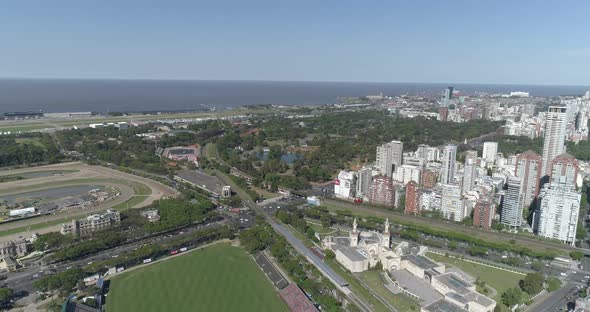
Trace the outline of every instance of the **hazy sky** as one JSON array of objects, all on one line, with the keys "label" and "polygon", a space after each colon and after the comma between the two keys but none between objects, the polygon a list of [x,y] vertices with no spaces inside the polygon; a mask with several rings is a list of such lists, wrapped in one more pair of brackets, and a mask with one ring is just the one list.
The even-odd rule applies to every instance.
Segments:
[{"label": "hazy sky", "polygon": [[141,1],[107,0],[100,1],[21,0],[0,2],[0,77],[97,78],[284,80],[500,83],[590,85],[590,1],[440,1],[295,0],[177,1]]}]

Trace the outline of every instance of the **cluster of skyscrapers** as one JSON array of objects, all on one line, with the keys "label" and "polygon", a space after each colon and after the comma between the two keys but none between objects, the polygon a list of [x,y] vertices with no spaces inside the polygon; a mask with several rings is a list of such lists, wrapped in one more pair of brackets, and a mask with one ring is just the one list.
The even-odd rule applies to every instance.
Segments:
[{"label": "cluster of skyscrapers", "polygon": [[[457,145],[449,144],[439,148],[420,144],[416,151],[404,152],[402,141],[390,141],[376,148],[376,162],[353,171],[341,171],[335,183],[335,197],[391,207],[403,208],[406,213],[416,215],[425,212],[438,212],[442,218],[461,223],[470,217],[473,225],[485,229],[491,229],[493,223],[502,224],[506,229],[531,231],[539,235],[571,244],[575,243],[581,194],[577,191],[579,171],[578,161],[566,152],[565,142],[567,134],[568,118],[567,107],[551,106],[545,114],[544,140],[542,156],[530,151],[506,157],[498,151],[498,142],[484,142],[481,157],[475,149],[459,153]],[[444,95],[447,102],[452,99],[453,90],[449,88]],[[464,159],[460,162],[456,161],[460,154]]]}]

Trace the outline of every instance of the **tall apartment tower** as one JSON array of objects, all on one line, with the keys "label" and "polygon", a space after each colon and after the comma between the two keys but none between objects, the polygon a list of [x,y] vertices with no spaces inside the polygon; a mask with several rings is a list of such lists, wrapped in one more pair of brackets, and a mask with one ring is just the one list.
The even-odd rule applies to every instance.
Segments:
[{"label": "tall apartment tower", "polygon": [[464,168],[463,183],[462,188],[465,193],[470,191],[474,189],[475,184],[476,174],[476,167],[475,162],[471,159],[467,159]]},{"label": "tall apartment tower", "polygon": [[456,170],[456,162],[457,146],[450,144],[444,147],[441,172],[440,181],[443,184],[453,184]]},{"label": "tall apartment tower", "polygon": [[362,197],[366,196],[368,192],[371,185],[372,179],[372,168],[368,167],[363,167],[357,172],[356,195],[357,196],[362,198]]},{"label": "tall apartment tower", "polygon": [[461,188],[456,185],[445,184],[442,186],[441,207],[441,212],[446,220],[451,220],[457,222],[461,222],[465,217],[463,202],[461,194]]},{"label": "tall apartment tower", "polygon": [[475,165],[477,163],[478,153],[476,150],[469,150],[465,152],[465,163],[466,163],[470,160],[472,160]]},{"label": "tall apartment tower", "polygon": [[395,204],[395,191],[393,182],[391,178],[386,176],[375,176],[372,181],[371,186],[368,192],[367,197],[369,203],[379,205],[383,205],[389,207],[393,207]]},{"label": "tall apartment tower", "polygon": [[405,206],[405,213],[407,214],[416,215],[420,213],[419,199],[419,195],[418,184],[413,180],[406,183],[406,188],[405,199],[406,197]]},{"label": "tall apartment tower", "polygon": [[568,153],[565,153],[558,156],[551,161],[550,168],[550,181],[553,182],[562,179],[564,183],[575,186],[579,170],[579,164],[577,159]]},{"label": "tall apartment tower", "polygon": [[491,227],[492,221],[495,215],[495,205],[494,201],[488,198],[484,198],[477,201],[474,208],[473,223],[474,227],[480,227],[488,231]]},{"label": "tall apartment tower", "polygon": [[392,141],[377,147],[376,158],[376,165],[383,175],[390,177],[392,177],[395,171],[402,163],[403,143],[399,141]]},{"label": "tall apartment tower", "polygon": [[540,193],[539,198],[540,203],[536,225],[536,233],[541,236],[556,239],[573,246],[576,239],[576,234],[580,204],[581,194],[575,191],[574,186],[566,184],[562,176],[561,181],[546,183]]},{"label": "tall apartment tower", "polygon": [[565,152],[565,141],[567,121],[567,111],[566,107],[558,106],[550,106],[547,113],[544,132],[544,136],[542,160],[542,176],[549,176],[551,168],[550,164],[553,159]]},{"label": "tall apartment tower", "polygon": [[482,158],[485,159],[488,164],[492,163],[492,165],[495,161],[498,149],[498,143],[496,142],[484,142],[483,147]]},{"label": "tall apartment tower", "polygon": [[533,210],[536,206],[536,200],[539,194],[541,174],[541,168],[542,160],[541,156],[529,150],[529,151],[517,155],[516,168],[515,172],[517,177],[521,179],[522,183],[522,196],[521,207],[524,208]]},{"label": "tall apartment tower", "polygon": [[505,225],[511,228],[517,228],[521,226],[522,222],[522,216],[523,212],[521,203],[521,198],[522,182],[520,178],[516,177],[509,177],[507,190],[502,203],[502,209],[501,214],[500,223]]}]

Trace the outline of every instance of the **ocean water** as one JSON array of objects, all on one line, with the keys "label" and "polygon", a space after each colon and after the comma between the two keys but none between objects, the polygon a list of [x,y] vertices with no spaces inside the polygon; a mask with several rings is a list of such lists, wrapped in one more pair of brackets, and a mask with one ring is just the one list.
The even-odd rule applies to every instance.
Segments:
[{"label": "ocean water", "polygon": [[[381,93],[390,96],[405,94],[440,94],[448,84],[390,83],[306,82],[236,81],[213,81],[197,80],[193,81],[171,80],[92,80],[0,79],[0,113],[19,111],[68,112],[77,111],[111,112],[200,110],[210,106],[220,109],[260,104],[293,105],[316,105],[336,103],[339,96],[362,96]],[[516,91],[527,91],[536,96],[578,95],[584,93],[589,87],[583,86],[492,85],[452,84],[456,89],[468,94],[476,92],[487,92],[492,93]]]}]

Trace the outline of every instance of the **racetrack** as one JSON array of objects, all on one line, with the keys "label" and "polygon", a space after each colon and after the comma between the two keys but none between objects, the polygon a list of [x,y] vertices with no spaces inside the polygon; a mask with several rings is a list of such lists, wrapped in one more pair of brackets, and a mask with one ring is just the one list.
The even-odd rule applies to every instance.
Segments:
[{"label": "racetrack", "polygon": [[26,237],[33,234],[59,230],[61,223],[65,222],[114,207],[120,210],[128,208],[138,208],[147,206],[165,196],[172,197],[178,195],[175,190],[156,181],[108,168],[97,166],[91,166],[80,163],[67,163],[61,164],[4,171],[0,171],[0,176],[15,175],[27,173],[60,170],[77,170],[62,174],[0,183],[0,196],[74,185],[101,185],[114,187],[120,191],[120,195],[113,199],[85,209],[76,209],[55,214],[2,224],[0,224],[0,242],[16,238],[20,236]]}]

